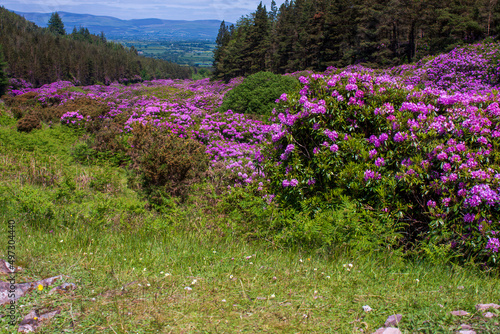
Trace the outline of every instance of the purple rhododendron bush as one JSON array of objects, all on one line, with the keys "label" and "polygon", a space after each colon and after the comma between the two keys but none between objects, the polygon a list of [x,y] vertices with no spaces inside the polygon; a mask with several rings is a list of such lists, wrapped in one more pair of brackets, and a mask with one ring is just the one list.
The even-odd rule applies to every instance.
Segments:
[{"label": "purple rhododendron bush", "polygon": [[[406,243],[419,244],[424,249],[443,247],[455,256],[495,265],[498,259],[500,231],[499,212],[500,171],[499,164],[500,111],[498,92],[493,86],[498,75],[498,65],[492,56],[489,62],[476,61],[467,66],[466,59],[482,58],[482,46],[460,49],[420,64],[421,68],[413,68],[414,73],[439,73],[417,88],[410,83],[422,81],[383,74],[355,67],[344,71],[340,70],[300,77],[302,89],[292,94],[283,94],[275,111],[278,122],[272,126],[272,143],[262,159],[273,192],[279,200],[292,207],[312,209],[326,203],[336,206],[344,196],[356,201],[366,209],[399,223]],[[450,78],[446,81],[446,73],[455,74],[452,85]],[[498,46],[486,54],[498,54]],[[453,58],[463,56],[465,60]]]},{"label": "purple rhododendron bush", "polygon": [[[440,252],[460,262],[470,261],[497,267],[500,248],[500,169],[499,165],[500,109],[497,87],[500,72],[498,44],[479,44],[456,49],[447,54],[426,58],[415,64],[384,70],[374,70],[356,66],[343,69],[330,68],[323,73],[297,73],[301,86],[293,92],[281,95],[269,123],[251,115],[218,110],[226,93],[241,82],[241,77],[226,84],[220,82],[177,80],[158,80],[125,86],[118,84],[75,87],[70,82],[59,82],[39,88],[24,87],[19,79],[11,95],[35,94],[38,107],[24,115],[64,106],[68,108],[58,119],[63,126],[83,128],[108,144],[92,147],[120,150],[137,165],[141,165],[139,148],[134,146],[134,134],[139,127],[144,135],[149,131],[163,134],[153,136],[165,140],[170,136],[201,143],[208,158],[209,172],[222,175],[224,194],[222,209],[239,211],[240,218],[233,220],[232,229],[283,242],[309,244],[315,247],[353,247],[364,242],[379,249],[394,247],[426,254]],[[105,105],[97,114],[77,109],[79,99],[89,99]],[[155,153],[151,155],[149,174],[153,170]]]}]

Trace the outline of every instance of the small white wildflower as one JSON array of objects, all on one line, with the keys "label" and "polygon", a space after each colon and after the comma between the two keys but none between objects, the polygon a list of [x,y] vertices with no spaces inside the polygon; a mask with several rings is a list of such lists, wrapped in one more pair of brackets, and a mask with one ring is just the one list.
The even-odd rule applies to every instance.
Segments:
[{"label": "small white wildflower", "polygon": [[193,289],[190,287],[185,287],[184,289],[188,291],[191,291]]},{"label": "small white wildflower", "polygon": [[251,258],[253,256],[249,255],[251,256],[246,256],[246,258],[247,260]]},{"label": "small white wildflower", "polygon": [[248,263],[252,265],[254,263],[252,262]]},{"label": "small white wildflower", "polygon": [[362,306],[362,307],[365,312],[369,312],[373,310],[372,309],[370,306],[366,305]]},{"label": "small white wildflower", "polygon": [[191,283],[191,285],[195,285],[197,282],[197,281],[195,278]]},{"label": "small white wildflower", "polygon": [[64,242],[62,241],[64,240],[60,240],[60,243]]},{"label": "small white wildflower", "polygon": [[269,297],[272,299],[275,298],[275,294],[273,294]]},{"label": "small white wildflower", "polygon": [[303,260],[301,259],[299,259],[299,262],[303,263]]},{"label": "small white wildflower", "polygon": [[141,286],[142,288],[142,286],[139,282],[138,286]]},{"label": "small white wildflower", "polygon": [[170,276],[171,274],[170,273],[166,273],[165,276],[166,277]]},{"label": "small white wildflower", "polygon": [[164,274],[163,270],[162,272],[161,270],[160,274]]},{"label": "small white wildflower", "polygon": [[221,301],[225,303],[227,301],[225,299],[221,299],[223,300]]},{"label": "small white wildflower", "polygon": [[325,277],[328,279],[332,278],[328,275],[328,276]]},{"label": "small white wildflower", "polygon": [[354,266],[352,265],[354,264],[350,263],[347,265],[352,268]]},{"label": "small white wildflower", "polygon": [[148,287],[151,286],[149,283],[147,285]]},{"label": "small white wildflower", "polygon": [[233,275],[230,275],[229,278],[232,279],[233,279]]},{"label": "small white wildflower", "polygon": [[218,252],[214,250],[213,253],[216,254]]},{"label": "small white wildflower", "polygon": [[148,268],[144,268],[143,271],[145,272],[147,269]]}]

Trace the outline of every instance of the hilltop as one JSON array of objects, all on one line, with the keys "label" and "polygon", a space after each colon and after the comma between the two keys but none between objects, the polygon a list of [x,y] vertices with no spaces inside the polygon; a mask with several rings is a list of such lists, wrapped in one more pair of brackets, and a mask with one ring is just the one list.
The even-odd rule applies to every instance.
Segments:
[{"label": "hilltop", "polygon": [[[192,21],[180,20],[166,20],[155,18],[124,20],[109,16],[99,16],[88,14],[79,14],[61,11],[59,13],[65,25],[66,30],[69,34],[73,28],[83,26],[89,29],[90,33],[97,34],[104,32],[108,39],[115,40],[205,40],[214,41],[217,35],[221,20],[196,20]],[[36,24],[41,27],[46,27],[51,13],[35,13],[14,11],[15,13]]]}]

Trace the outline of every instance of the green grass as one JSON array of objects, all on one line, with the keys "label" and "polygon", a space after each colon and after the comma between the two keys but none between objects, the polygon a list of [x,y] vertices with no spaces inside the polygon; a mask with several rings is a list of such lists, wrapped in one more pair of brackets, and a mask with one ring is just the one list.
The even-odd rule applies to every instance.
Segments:
[{"label": "green grass", "polygon": [[[127,232],[81,226],[77,228],[54,227],[52,231],[25,223],[21,217],[18,221],[17,249],[26,271],[18,276],[19,282],[24,278],[39,279],[61,274],[68,275],[67,281],[76,283],[78,287],[74,292],[56,297],[41,293],[20,301],[17,305],[26,305],[20,312],[32,307],[44,308],[61,307],[62,313],[44,329],[43,333],[55,333],[65,329],[78,333],[102,331],[106,333],[141,333],[164,332],[185,333],[281,332],[356,333],[360,327],[371,333],[382,325],[388,316],[395,313],[404,314],[400,327],[406,333],[431,333],[446,332],[462,323],[473,324],[485,333],[492,333],[498,320],[457,319],[449,315],[450,311],[461,309],[476,315],[474,304],[497,302],[499,297],[498,278],[465,269],[434,266],[423,263],[405,263],[389,255],[355,258],[348,257],[304,254],[257,245],[201,237],[195,233],[184,233],[172,228],[154,232],[136,230]],[[368,305],[374,309],[369,314],[362,311],[362,305]],[[125,285],[134,282],[122,290]]]},{"label": "green grass", "polygon": [[[32,292],[17,302],[18,322],[33,308],[43,310],[60,309],[61,313],[40,328],[39,333],[261,333],[371,333],[383,325],[389,314],[402,313],[403,319],[399,326],[403,333],[453,333],[463,324],[471,324],[478,333],[494,333],[500,331],[499,318],[485,319],[475,310],[476,303],[500,303],[499,274],[482,272],[480,268],[433,264],[415,259],[404,259],[389,251],[359,254],[335,251],[303,251],[300,246],[284,249],[264,240],[246,241],[218,228],[232,220],[231,216],[214,208],[208,217],[203,207],[208,200],[195,192],[191,201],[168,207],[162,213],[148,210],[142,197],[127,185],[124,169],[103,165],[82,166],[71,159],[70,152],[81,133],[60,126],[24,134],[17,133],[11,126],[1,126],[0,133],[0,215],[3,222],[13,218],[16,222],[16,256],[24,271],[17,274],[17,282],[32,281],[58,275],[67,275],[66,281],[78,285],[75,291],[49,295],[47,289]],[[0,257],[7,258],[7,224],[3,224],[1,236]],[[13,333],[17,328],[8,326],[6,318],[0,318],[0,333]],[[470,316],[460,318],[449,315],[454,310],[467,310]],[[361,309],[368,304],[373,310],[368,313]],[[6,313],[2,305],[0,314]]]}]

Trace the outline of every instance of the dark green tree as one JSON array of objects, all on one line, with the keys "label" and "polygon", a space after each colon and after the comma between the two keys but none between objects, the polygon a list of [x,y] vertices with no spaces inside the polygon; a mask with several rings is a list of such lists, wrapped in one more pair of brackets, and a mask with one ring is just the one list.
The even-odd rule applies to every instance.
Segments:
[{"label": "dark green tree", "polygon": [[221,60],[223,48],[226,47],[229,41],[231,36],[230,35],[229,27],[226,25],[225,21],[222,21],[220,26],[216,40],[216,46],[213,52],[214,56],[213,66],[216,70],[218,64]]},{"label": "dark green tree", "polygon": [[0,96],[1,96],[5,93],[9,82],[7,77],[6,70],[7,64],[4,59],[4,57],[1,46],[0,44]]},{"label": "dark green tree", "polygon": [[53,12],[48,22],[48,27],[49,31],[57,35],[64,35],[66,34],[62,20],[59,15],[58,12]]},{"label": "dark green tree", "polygon": [[253,24],[248,37],[249,54],[250,58],[250,72],[247,74],[252,74],[261,71],[265,71],[269,62],[268,55],[268,51],[270,44],[270,23],[266,7],[260,2],[256,11],[253,15]]}]

